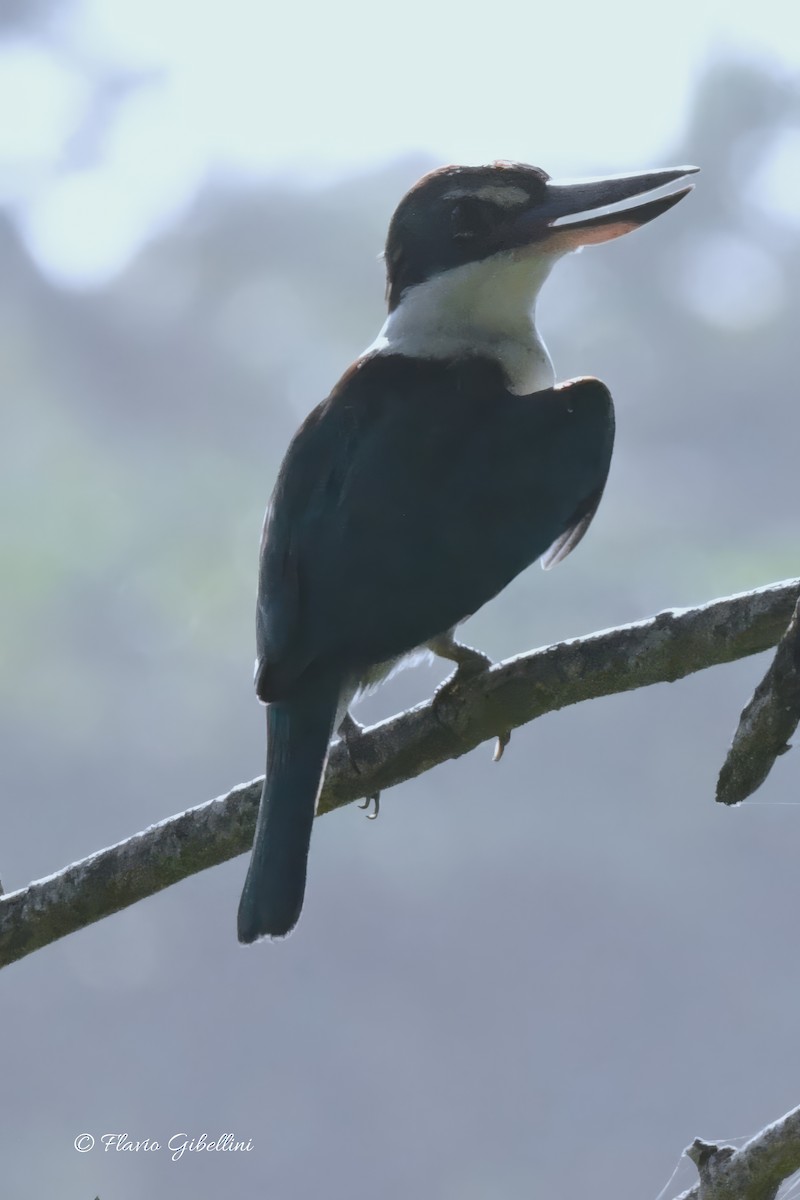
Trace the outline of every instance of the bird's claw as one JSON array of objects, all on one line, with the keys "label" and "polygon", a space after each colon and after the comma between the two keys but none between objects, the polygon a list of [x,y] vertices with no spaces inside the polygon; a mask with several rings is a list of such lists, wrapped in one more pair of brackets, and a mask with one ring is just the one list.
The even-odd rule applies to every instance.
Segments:
[{"label": "bird's claw", "polygon": [[[361,773],[352,751],[351,740],[360,736],[364,727],[347,712],[338,728],[338,732],[345,744],[351,766],[357,774]],[[363,803],[358,805],[360,809],[365,810],[369,809],[370,805],[374,803],[374,811],[367,814],[367,819],[373,820],[378,817],[380,808],[380,792],[375,792],[366,797]]]},{"label": "bird's claw", "polygon": [[377,819],[380,809],[380,792],[375,793],[366,797],[363,803],[358,805],[360,809],[365,810],[369,809],[370,804],[374,804],[374,812],[367,812],[367,819],[372,820]]},{"label": "bird's claw", "polygon": [[506,731],[501,734],[497,735],[492,761],[496,763],[500,761],[503,756],[506,747],[509,743],[511,738],[511,731]]}]

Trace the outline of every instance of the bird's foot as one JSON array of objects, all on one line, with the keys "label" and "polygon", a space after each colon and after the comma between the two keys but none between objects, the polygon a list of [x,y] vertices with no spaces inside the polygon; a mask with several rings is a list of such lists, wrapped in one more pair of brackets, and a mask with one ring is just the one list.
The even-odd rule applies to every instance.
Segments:
[{"label": "bird's foot", "polygon": [[351,742],[362,734],[364,727],[357,721],[352,716],[349,711],[346,713],[339,726],[337,732],[347,747],[354,769],[358,769],[350,753],[351,749]]},{"label": "bird's foot", "polygon": [[445,684],[453,683],[457,677],[460,682],[490,668],[494,663],[490,657],[479,650],[457,641],[451,631],[431,639],[427,644],[428,648],[436,655],[456,664],[457,668],[455,675],[446,680]]},{"label": "bird's foot", "polygon": [[[433,699],[434,705],[458,696],[463,685],[494,665],[493,660],[487,655],[471,647],[458,642],[450,635],[444,635],[428,643],[429,648],[436,654],[456,663],[456,670],[436,689]],[[493,762],[499,762],[511,737],[511,731],[502,731],[497,737],[493,754]]]},{"label": "bird's foot", "polygon": [[499,762],[503,756],[504,752],[510,741],[511,737],[511,731],[507,730],[497,736],[492,759],[493,762]]},{"label": "bird's foot", "polygon": [[380,801],[381,793],[377,792],[365,798],[363,803],[358,805],[360,809],[365,810],[369,809],[370,805],[374,803],[374,810],[371,812],[367,812],[367,819],[372,820],[377,819],[380,809]]},{"label": "bird's foot", "polygon": [[[345,745],[350,763],[353,769],[357,774],[361,773],[352,750],[352,741],[360,736],[364,727],[347,712],[339,726],[338,733]],[[367,812],[367,819],[373,820],[378,817],[380,806],[380,791],[368,795],[358,807],[365,810],[374,804],[374,812]]]},{"label": "bird's foot", "polygon": [[452,673],[436,688],[433,698],[435,703],[446,702],[459,697],[463,687],[494,663],[487,657],[485,662],[465,663],[460,663]]}]

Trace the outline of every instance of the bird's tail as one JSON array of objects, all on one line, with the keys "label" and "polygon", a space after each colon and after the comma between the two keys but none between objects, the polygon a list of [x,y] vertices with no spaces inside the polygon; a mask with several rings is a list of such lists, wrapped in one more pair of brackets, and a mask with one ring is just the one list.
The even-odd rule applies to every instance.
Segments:
[{"label": "bird's tail", "polygon": [[263,936],[283,937],[293,929],[299,917],[304,897],[308,853],[317,798],[324,770],[341,690],[339,679],[316,680],[303,692],[290,700],[271,703],[267,709],[267,767],[257,823],[251,860],[238,910],[238,938],[241,943],[250,943]]}]

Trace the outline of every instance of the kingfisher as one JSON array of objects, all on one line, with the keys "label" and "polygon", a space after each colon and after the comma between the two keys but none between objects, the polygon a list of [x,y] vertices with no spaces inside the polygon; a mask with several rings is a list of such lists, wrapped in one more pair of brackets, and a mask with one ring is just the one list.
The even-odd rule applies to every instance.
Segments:
[{"label": "kingfisher", "polygon": [[385,250],[388,316],[376,340],[361,354],[299,428],[283,459],[264,522],[258,579],[256,693],[266,706],[267,763],[250,864],[238,909],[239,941],[284,937],[295,927],[302,908],[313,819],[333,735],[348,737],[359,727],[348,712],[354,697],[377,684],[408,658],[427,650],[456,664],[448,686],[491,665],[489,657],[457,640],[454,631],[538,558],[546,569],[563,560],[584,536],[599,504],[609,471],[614,437],[614,411],[610,392],[597,378],[583,377],[560,383],[535,323],[535,300],[555,261],[570,251],[618,238],[665,213],[691,191],[692,165],[562,183],[532,165],[503,161],[483,166],[446,166],[428,173],[403,197],[390,221]]}]

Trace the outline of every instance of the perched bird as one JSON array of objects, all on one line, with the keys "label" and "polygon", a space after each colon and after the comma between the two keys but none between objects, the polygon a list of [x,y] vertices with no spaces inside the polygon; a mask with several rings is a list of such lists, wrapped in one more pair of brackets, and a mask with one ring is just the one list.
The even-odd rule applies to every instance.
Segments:
[{"label": "perched bird", "polygon": [[599,503],[608,473],[614,437],[613,402],[604,384],[590,377],[556,385],[553,365],[535,326],[534,309],[538,293],[557,258],[572,250],[618,237],[665,213],[692,189],[690,184],[654,199],[619,207],[697,170],[683,167],[569,183],[553,182],[543,169],[499,161],[483,167],[447,166],[424,176],[402,199],[390,222],[385,252],[388,317],[376,341],[351,365],[326,399],[310,413],[287,449],[265,519],[258,586],[256,692],[267,707],[267,767],[252,856],[238,911],[239,941],[287,935],[295,925],[302,907],[311,830],[332,734],[354,728],[347,709],[358,691],[379,681],[404,657],[425,647],[457,664],[457,674],[484,669],[491,660],[456,641],[453,631],[538,558],[546,568],[562,560],[584,536]]}]

